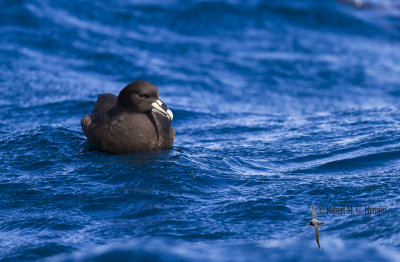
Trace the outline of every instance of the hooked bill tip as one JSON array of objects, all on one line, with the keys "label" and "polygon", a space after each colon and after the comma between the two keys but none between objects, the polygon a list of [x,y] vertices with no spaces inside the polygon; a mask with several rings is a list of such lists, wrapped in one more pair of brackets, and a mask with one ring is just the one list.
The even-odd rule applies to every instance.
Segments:
[{"label": "hooked bill tip", "polygon": [[156,100],[158,101],[154,102],[151,104],[154,109],[158,112],[162,114],[162,115],[166,117],[167,117],[171,122],[173,118],[173,114],[171,110],[169,109],[164,110],[162,107],[164,105],[160,100]]},{"label": "hooked bill tip", "polygon": [[167,114],[169,115],[171,122],[173,119],[173,114],[171,110],[169,109],[167,109]]}]

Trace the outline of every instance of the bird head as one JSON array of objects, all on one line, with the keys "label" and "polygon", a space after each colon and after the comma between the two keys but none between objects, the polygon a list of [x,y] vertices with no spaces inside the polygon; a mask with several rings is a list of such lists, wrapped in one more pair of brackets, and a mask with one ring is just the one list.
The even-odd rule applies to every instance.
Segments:
[{"label": "bird head", "polygon": [[172,111],[159,99],[159,95],[158,88],[154,85],[149,82],[143,80],[139,80],[129,84],[121,90],[118,96],[117,105],[120,110],[129,112],[150,113],[153,109],[167,118],[171,121],[173,117]]}]

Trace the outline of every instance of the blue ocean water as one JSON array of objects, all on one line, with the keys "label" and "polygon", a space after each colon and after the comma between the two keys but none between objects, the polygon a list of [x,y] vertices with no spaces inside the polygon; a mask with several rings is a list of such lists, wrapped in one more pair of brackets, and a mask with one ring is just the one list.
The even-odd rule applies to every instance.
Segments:
[{"label": "blue ocean water", "polygon": [[[305,0],[295,1],[172,1],[1,0],[0,5],[0,214],[0,256],[3,261],[240,261],[331,261],[400,260],[400,5],[398,1]],[[144,79],[158,85],[161,99],[174,111],[175,144],[171,150],[119,155],[113,155],[93,150],[81,130],[79,119],[91,110],[99,93],[116,93],[128,83],[138,79]],[[321,205],[341,207],[353,206],[386,208],[386,215],[346,214],[327,214]],[[311,218],[310,206],[314,200],[319,219],[327,223],[320,227],[321,251],[316,245],[313,228],[307,225]]]}]

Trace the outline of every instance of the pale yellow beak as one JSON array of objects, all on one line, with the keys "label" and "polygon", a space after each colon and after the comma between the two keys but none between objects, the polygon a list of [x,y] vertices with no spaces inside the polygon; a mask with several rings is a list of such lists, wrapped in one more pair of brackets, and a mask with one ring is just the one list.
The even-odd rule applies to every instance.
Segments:
[{"label": "pale yellow beak", "polygon": [[154,102],[151,104],[155,111],[161,114],[166,117],[167,117],[171,122],[173,118],[173,114],[172,111],[160,100],[156,100],[158,101]]}]

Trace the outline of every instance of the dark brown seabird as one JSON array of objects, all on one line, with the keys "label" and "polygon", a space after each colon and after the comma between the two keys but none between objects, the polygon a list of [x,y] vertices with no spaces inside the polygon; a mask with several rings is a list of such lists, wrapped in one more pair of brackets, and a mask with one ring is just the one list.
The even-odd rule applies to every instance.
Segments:
[{"label": "dark brown seabird", "polygon": [[100,94],[91,113],[91,116],[87,115],[81,119],[81,123],[82,129],[87,138],[94,146],[102,151],[118,154],[123,153],[148,151],[158,149],[167,149],[171,148],[175,137],[175,130],[170,128],[173,115],[166,105],[158,98],[159,94],[157,87],[147,81],[139,80],[129,84],[119,92],[118,98],[115,94]]}]

